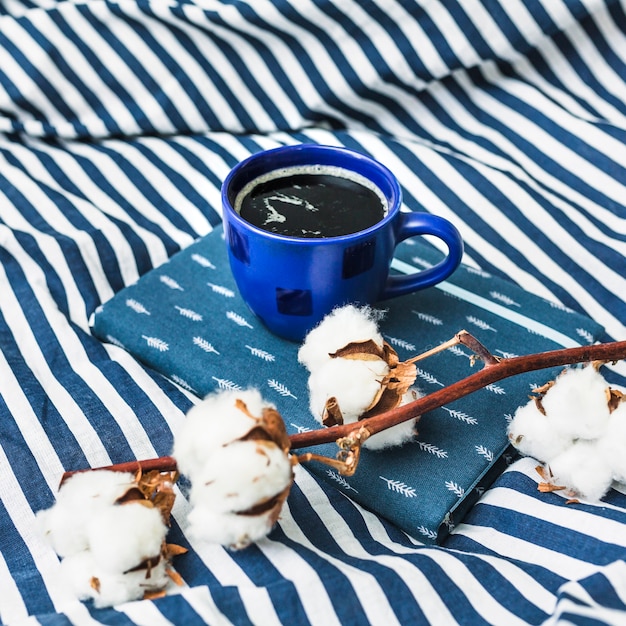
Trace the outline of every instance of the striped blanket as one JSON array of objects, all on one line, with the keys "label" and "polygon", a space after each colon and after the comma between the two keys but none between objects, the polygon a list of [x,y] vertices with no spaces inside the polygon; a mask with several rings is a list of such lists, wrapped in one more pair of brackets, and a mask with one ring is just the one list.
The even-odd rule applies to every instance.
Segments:
[{"label": "striped blanket", "polygon": [[[626,495],[613,488],[600,504],[567,504],[561,495],[538,493],[534,460],[522,457],[505,471],[440,546],[426,545],[301,469],[278,524],[268,538],[240,552],[187,540],[185,522],[190,502],[180,493],[174,508],[171,541],[191,547],[175,564],[185,584],[162,597],[99,610],[72,597],[59,575],[59,559],[35,526],[35,513],[52,505],[63,471],[170,454],[173,435],[197,397],[140,363],[120,347],[100,342],[90,331],[89,318],[99,305],[220,223],[220,184],[233,164],[257,150],[300,141],[342,145],[370,154],[388,166],[401,181],[406,209],[433,212],[451,220],[463,234],[466,265],[509,280],[560,307],[586,314],[605,328],[604,339],[626,339],[626,1],[618,0],[1,0],[0,5],[0,623],[12,626],[84,624],[506,624],[626,624]],[[624,362],[605,370],[613,386],[626,384]]]}]

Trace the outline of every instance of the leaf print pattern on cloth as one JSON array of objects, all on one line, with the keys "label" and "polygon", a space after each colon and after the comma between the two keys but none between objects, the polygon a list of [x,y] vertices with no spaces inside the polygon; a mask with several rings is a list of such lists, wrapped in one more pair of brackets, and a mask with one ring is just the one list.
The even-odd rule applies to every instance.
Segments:
[{"label": "leaf print pattern on cloth", "polygon": [[466,320],[471,324],[476,326],[482,330],[489,330],[497,333],[497,329],[493,327],[486,322],[474,316],[466,316]]},{"label": "leaf print pattern on cloth", "polygon": [[433,541],[437,539],[437,535],[436,531],[429,529],[422,525],[421,524],[418,528],[418,532],[425,537]]},{"label": "leaf print pattern on cloth", "polygon": [[277,392],[284,397],[290,397],[297,401],[297,398],[284,384],[280,383],[274,379],[268,379],[267,383],[269,387],[273,389]]},{"label": "leaf print pattern on cloth", "polygon": [[351,490],[356,493],[359,492],[351,486],[344,477],[337,472],[331,469],[327,469],[326,475],[330,477],[333,481],[337,483],[342,487],[347,490]]},{"label": "leaf print pattern on cloth", "polygon": [[457,497],[462,498],[465,494],[464,488],[457,483],[453,481],[446,481],[445,484],[446,488],[457,495]]},{"label": "leaf print pattern on cloth", "polygon": [[439,326],[443,325],[443,320],[430,314],[418,311],[413,310],[412,312],[422,321],[426,322],[432,325]]},{"label": "leaf print pattern on cloth", "polygon": [[196,263],[202,267],[212,269],[217,269],[215,265],[208,259],[202,255],[198,253],[191,254],[191,259]]},{"label": "leaf print pattern on cloth", "polygon": [[235,323],[239,326],[248,328],[253,329],[253,326],[243,317],[237,313],[233,311],[226,312],[226,317]]},{"label": "leaf print pattern on cloth", "polygon": [[478,454],[483,457],[489,462],[493,461],[494,457],[494,456],[493,452],[482,445],[477,445],[476,444],[475,449]]},{"label": "leaf print pattern on cloth", "polygon": [[512,306],[520,307],[521,305],[508,296],[499,292],[495,291],[490,291],[490,296],[495,300],[497,300],[507,305]]},{"label": "leaf print pattern on cloth", "polygon": [[448,457],[448,452],[439,448],[435,444],[425,442],[418,439],[416,443],[420,449],[438,458],[444,459]]},{"label": "leaf print pattern on cloth", "polygon": [[241,390],[242,388],[241,386],[229,380],[213,376],[211,378],[216,381],[218,388],[224,390]]},{"label": "leaf print pattern on cloth", "polygon": [[232,290],[226,287],[209,282],[206,284],[211,288],[213,292],[221,295],[228,298],[234,298],[236,293]]},{"label": "leaf print pattern on cloth", "polygon": [[193,343],[197,346],[203,350],[208,353],[214,353],[218,355],[221,354],[214,347],[210,342],[199,336],[195,336],[193,339]]},{"label": "leaf print pattern on cloth", "polygon": [[130,298],[126,300],[126,306],[136,312],[140,314],[151,315],[150,311],[144,307],[144,305],[134,299]]},{"label": "leaf print pattern on cloth", "polygon": [[397,480],[389,479],[383,476],[379,476],[380,479],[386,482],[388,489],[403,496],[407,498],[412,498],[417,496],[414,488],[409,486],[403,482]]},{"label": "leaf print pattern on cloth", "polygon": [[245,348],[249,350],[251,355],[259,358],[269,362],[273,362],[277,359],[274,355],[264,350],[257,348],[251,346],[246,344]]},{"label": "leaf print pattern on cloth", "polygon": [[426,382],[443,387],[446,386],[442,382],[438,380],[435,376],[425,371],[420,368],[416,368],[417,377],[418,377]]},{"label": "leaf print pattern on cloth", "polygon": [[147,336],[142,334],[142,337],[146,342],[148,346],[162,352],[169,350],[169,345],[164,341],[156,337]]},{"label": "leaf print pattern on cloth", "polygon": [[416,352],[416,347],[414,344],[399,338],[391,337],[385,334],[385,337],[390,344],[395,347],[404,349],[409,352]]},{"label": "leaf print pattern on cloth", "polygon": [[203,316],[199,313],[191,309],[186,308],[175,305],[175,307],[178,311],[180,315],[192,321],[197,322],[203,321]]},{"label": "leaf print pattern on cloth", "polygon": [[196,393],[196,390],[183,379],[180,377],[176,375],[172,375],[171,377],[174,382],[175,382],[183,388],[193,393]]},{"label": "leaf print pattern on cloth", "polygon": [[171,289],[175,290],[184,291],[183,287],[173,278],[164,274],[159,276],[159,281]]},{"label": "leaf print pattern on cloth", "polygon": [[472,425],[477,425],[479,421],[475,418],[470,416],[463,412],[458,410],[454,410],[444,406],[440,407],[447,412],[452,417],[464,423]]}]

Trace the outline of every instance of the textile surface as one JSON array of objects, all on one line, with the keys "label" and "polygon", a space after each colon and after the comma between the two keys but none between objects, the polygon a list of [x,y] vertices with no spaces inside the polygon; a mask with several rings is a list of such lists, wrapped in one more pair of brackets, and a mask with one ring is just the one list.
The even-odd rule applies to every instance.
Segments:
[{"label": "textile surface", "polygon": [[[113,343],[200,397],[222,389],[257,388],[279,408],[289,432],[298,433],[322,427],[309,410],[308,372],[298,361],[299,344],[273,336],[252,313],[241,298],[230,270],[222,228],[218,228],[147,274],[96,310],[93,322],[94,334],[104,341]],[[507,422],[523,398],[559,373],[560,367],[514,377],[431,412],[419,423],[417,441],[385,451],[364,451],[355,476],[343,477],[336,470],[313,463],[308,467],[355,500],[428,544],[443,540],[506,462],[501,455],[512,456],[506,431]],[[447,341],[467,325],[484,343],[495,342],[494,355],[502,357],[592,343],[602,329],[590,319],[566,309],[559,309],[506,281],[463,267],[440,286],[379,304],[386,316],[380,327],[385,339],[398,349],[401,360],[417,356],[416,348],[428,336],[428,348]],[[472,352],[458,346],[454,351],[419,363],[417,386],[422,395],[472,374]],[[441,256],[417,240],[401,245],[394,264],[412,273],[420,269],[402,259],[415,260],[426,266],[434,264]],[[334,443],[308,450],[334,459],[338,450]]]},{"label": "textile surface", "polygon": [[[585,315],[606,330],[601,339],[626,339],[626,5],[623,0],[463,0],[416,2],[405,0],[194,0],[5,0],[0,3],[0,621],[4,624],[385,624],[428,623],[493,624],[622,623],[626,606],[626,496],[613,489],[600,504],[567,504],[560,495],[538,493],[534,460],[519,459],[492,484],[439,546],[432,546],[346,496],[301,467],[279,523],[268,538],[239,553],[187,540],[188,499],[179,492],[169,539],[191,549],[175,563],[185,584],[159,599],[99,610],[72,597],[59,575],[59,560],[35,526],[35,512],[52,505],[63,471],[169,454],[174,434],[197,396],[135,359],[128,351],[94,337],[88,321],[99,306],[220,224],[220,183],[236,162],[261,149],[303,141],[345,146],[367,153],[387,165],[401,182],[406,210],[428,211],[450,219],[464,236],[466,266],[509,281],[554,304],[553,328],[560,332],[563,307]],[[625,385],[623,362],[604,369],[612,384]],[[424,322],[417,350],[436,343],[430,326]],[[574,334],[580,344],[593,339]]]}]

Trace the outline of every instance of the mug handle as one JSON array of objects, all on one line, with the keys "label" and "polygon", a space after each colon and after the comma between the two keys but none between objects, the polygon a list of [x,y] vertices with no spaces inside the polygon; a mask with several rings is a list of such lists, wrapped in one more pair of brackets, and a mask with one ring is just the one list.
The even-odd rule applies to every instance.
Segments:
[{"label": "mug handle", "polygon": [[446,257],[433,267],[409,275],[399,276],[389,276],[380,299],[387,299],[403,295],[431,286],[444,280],[453,273],[460,264],[464,248],[460,233],[452,223],[441,217],[423,212],[404,212],[399,214],[396,236],[396,244],[411,237],[426,234],[433,235],[443,240],[449,249]]}]

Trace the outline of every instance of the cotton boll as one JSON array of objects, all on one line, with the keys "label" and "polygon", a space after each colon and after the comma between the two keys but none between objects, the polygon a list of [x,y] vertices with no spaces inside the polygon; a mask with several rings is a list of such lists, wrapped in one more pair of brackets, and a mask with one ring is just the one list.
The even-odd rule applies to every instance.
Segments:
[{"label": "cotton boll", "polygon": [[[363,445],[367,450],[378,451],[383,450],[391,447],[400,446],[412,440],[416,434],[416,423],[419,417],[416,417],[386,429],[369,437]],[[412,402],[423,395],[417,388],[410,388],[403,396],[399,406]]]},{"label": "cotton boll", "polygon": [[90,549],[98,565],[103,571],[113,573],[123,573],[136,567],[147,559],[152,559],[160,554],[162,544],[167,533],[167,528],[158,509],[145,506],[138,501],[106,508],[87,523],[86,533]]},{"label": "cotton boll", "polygon": [[113,573],[102,570],[92,553],[88,551],[84,551],[63,559],[61,563],[61,574],[69,588],[78,599],[83,600],[93,599],[95,608],[108,607],[130,601],[142,599],[146,591],[163,589],[167,584],[169,579],[166,572],[166,563],[163,559],[149,570],[142,570],[126,573]]},{"label": "cotton boll", "polygon": [[269,441],[239,441],[214,451],[206,460],[205,465],[195,474],[190,497],[191,505],[196,506],[209,505],[214,512],[236,512],[245,511],[279,494],[291,484],[293,473],[291,462],[285,453],[275,444]]},{"label": "cotton boll", "polygon": [[548,462],[562,452],[572,444],[572,438],[558,430],[547,416],[539,410],[534,400],[531,401],[517,409],[507,429],[508,437],[512,444],[520,453],[534,458],[541,462]]},{"label": "cotton boll", "polygon": [[622,402],[610,415],[605,432],[598,442],[601,455],[606,459],[612,470],[614,480],[621,483],[626,483],[626,402]]},{"label": "cotton boll", "polygon": [[609,463],[602,453],[597,441],[578,440],[550,462],[549,467],[554,485],[561,485],[567,488],[567,492],[589,501],[598,501],[603,497],[611,486],[613,473]]},{"label": "cotton boll", "polygon": [[[225,390],[209,395],[187,413],[184,425],[175,438],[173,453],[181,472],[191,477],[202,468],[206,458],[212,451],[243,437],[258,424],[257,416],[261,416],[264,408],[274,406],[264,401],[259,391],[255,389],[247,390]],[[245,404],[247,411],[242,410],[241,401]]]},{"label": "cotton boll", "polygon": [[59,490],[55,504],[51,508],[37,512],[37,520],[40,528],[57,554],[63,557],[84,550],[89,546],[85,531],[88,521],[101,510],[111,505],[135,485],[133,474],[103,470],[75,473],[63,483]]},{"label": "cotton boll", "polygon": [[250,516],[233,513],[216,512],[209,506],[195,506],[188,516],[189,528],[188,532],[192,539],[220,544],[235,549],[242,549],[266,536],[271,530],[276,520],[274,512],[269,511],[261,515]]},{"label": "cotton boll", "polygon": [[566,370],[555,380],[555,384],[547,391],[541,402],[548,417],[554,426],[564,434],[574,439],[593,439],[599,437],[603,432],[609,417],[609,412],[606,393],[608,385],[603,376],[592,366],[588,366],[580,368],[570,368]]},{"label": "cotton boll", "polygon": [[313,372],[330,360],[330,354],[351,343],[372,340],[382,348],[383,338],[378,329],[377,323],[382,314],[368,307],[359,308],[353,305],[348,305],[333,310],[312,330],[308,334],[298,352],[298,359],[309,371]]},{"label": "cotton boll", "polygon": [[366,411],[381,389],[381,384],[389,369],[386,363],[382,360],[364,361],[336,358],[328,361],[311,373],[308,383],[310,398],[310,409],[316,419],[322,423],[326,402],[331,397],[335,398],[340,409],[345,423],[355,422]]}]

